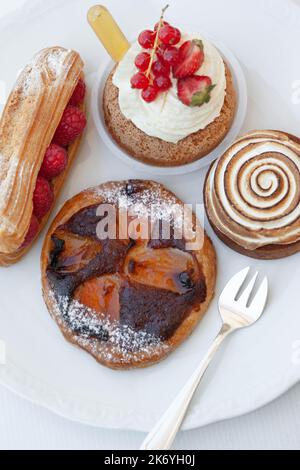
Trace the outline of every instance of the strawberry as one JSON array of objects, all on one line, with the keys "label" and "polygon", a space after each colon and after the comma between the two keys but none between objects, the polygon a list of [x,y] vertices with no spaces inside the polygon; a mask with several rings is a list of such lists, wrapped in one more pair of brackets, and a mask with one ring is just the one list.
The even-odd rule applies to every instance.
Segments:
[{"label": "strawberry", "polygon": [[190,40],[183,43],[179,50],[179,59],[177,63],[173,68],[173,74],[175,78],[182,78],[193,75],[202,65],[204,61],[204,53],[203,42],[200,40]]},{"label": "strawberry", "polygon": [[33,196],[34,214],[40,221],[49,211],[54,201],[54,197],[53,192],[49,183],[45,178],[39,176],[37,179],[36,185]]},{"label": "strawberry", "polygon": [[39,229],[39,224],[38,220],[35,215],[32,215],[32,216],[29,228],[24,241],[21,247],[21,248],[25,248],[26,247],[33,241],[37,234]]},{"label": "strawberry", "polygon": [[72,143],[83,131],[87,123],[85,115],[82,111],[77,108],[73,106],[68,106],[65,110],[62,117],[61,121],[57,129],[52,142],[63,147],[66,147]]},{"label": "strawberry", "polygon": [[52,143],[48,148],[45,154],[43,162],[40,171],[39,175],[43,177],[48,180],[50,180],[60,175],[65,169],[67,165],[68,161],[68,156],[67,151],[63,148],[57,145]]},{"label": "strawberry", "polygon": [[80,79],[77,84],[77,85],[69,102],[69,105],[76,106],[78,106],[83,103],[85,97],[86,91],[86,86],[83,80]]},{"label": "strawberry", "polygon": [[212,83],[210,77],[204,76],[199,76],[195,75],[184,78],[178,80],[177,89],[178,87],[178,97],[182,103],[188,106],[194,107],[195,106],[201,106],[204,104],[209,102],[211,98],[211,92],[215,86]]}]

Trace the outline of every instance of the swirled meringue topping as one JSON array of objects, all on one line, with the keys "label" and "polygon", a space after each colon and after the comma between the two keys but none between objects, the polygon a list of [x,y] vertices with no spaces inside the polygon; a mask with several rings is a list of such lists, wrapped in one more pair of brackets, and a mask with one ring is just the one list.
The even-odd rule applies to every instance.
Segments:
[{"label": "swirled meringue topping", "polygon": [[173,87],[166,93],[162,93],[153,103],[146,103],[141,97],[140,90],[131,89],[130,79],[137,71],[134,63],[136,56],[141,52],[141,48],[137,41],[133,44],[119,64],[114,74],[113,83],[119,90],[119,106],[124,116],[135,124],[138,128],[149,136],[156,137],[168,142],[175,144],[189,135],[207,127],[211,123],[220,115],[224,103],[226,91],[226,78],[224,62],[218,50],[207,40],[196,34],[183,34],[181,43],[193,39],[202,39],[204,47],[205,59],[203,64],[196,74],[210,76],[212,83],[216,85],[211,94],[211,101],[199,107],[188,107],[179,100],[177,94],[177,80],[172,79]]},{"label": "swirled meringue topping", "polygon": [[220,159],[213,166],[208,175],[205,192],[206,204],[210,220],[220,232],[242,247],[249,250],[255,250],[260,247],[276,244],[286,245],[294,243],[300,240],[300,145],[283,133],[274,131],[254,131],[234,143]]}]

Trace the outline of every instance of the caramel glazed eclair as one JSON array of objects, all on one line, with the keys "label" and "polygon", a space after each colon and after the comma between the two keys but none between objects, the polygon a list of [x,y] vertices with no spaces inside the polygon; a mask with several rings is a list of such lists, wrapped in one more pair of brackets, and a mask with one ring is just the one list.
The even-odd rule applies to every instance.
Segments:
[{"label": "caramel glazed eclair", "polygon": [[[103,220],[98,210],[103,204],[115,207],[117,216],[116,226],[120,227],[119,209],[129,211],[137,227],[146,220],[157,223],[160,228],[165,221],[178,225],[178,212],[173,213],[174,204],[182,209],[183,204],[176,196],[161,185],[151,181],[135,181],[112,182],[84,191],[67,202],[57,216],[49,230],[44,243],[41,260],[43,295],[50,314],[68,341],[87,351],[101,364],[114,369],[142,368],[161,361],[183,342],[191,333],[207,310],[214,293],[216,274],[216,260],[213,245],[200,226],[196,227],[200,243],[193,247],[186,245],[186,238],[175,238],[173,229],[166,238],[160,229],[156,237],[133,237],[129,233],[123,237],[100,239],[98,226]],[[197,225],[195,214],[191,219],[193,227]]]},{"label": "caramel glazed eclair", "polygon": [[[44,161],[45,154],[50,145],[79,82],[83,80],[83,63],[78,53],[61,47],[52,47],[40,51],[21,72],[5,106],[0,123],[0,266],[7,266],[16,262],[29,250],[33,242],[46,223],[56,198],[64,182],[68,170],[74,158],[79,146],[81,135],[74,135],[75,138],[62,144],[64,148],[54,148],[66,158],[63,171],[57,176],[47,180],[43,178],[39,182],[42,189],[48,193],[48,201],[41,200],[44,205],[36,217],[33,199],[41,167]],[[69,111],[81,119],[84,124],[83,101],[74,111],[74,106]],[[41,190],[40,199],[44,197]]]},{"label": "caramel glazed eclair", "polygon": [[213,228],[220,239],[233,249],[250,257],[262,259],[275,259],[285,257],[300,251],[300,139],[290,134],[278,131],[266,130],[268,131],[254,131],[237,140],[218,161],[213,164],[207,176],[204,192],[205,203],[208,217]]}]

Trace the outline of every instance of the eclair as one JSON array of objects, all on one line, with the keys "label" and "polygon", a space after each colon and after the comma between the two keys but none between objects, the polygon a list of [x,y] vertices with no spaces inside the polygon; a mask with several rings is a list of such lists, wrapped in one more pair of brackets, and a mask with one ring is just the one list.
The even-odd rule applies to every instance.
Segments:
[{"label": "eclair", "polygon": [[58,47],[52,47],[43,50],[36,54],[20,73],[4,109],[0,123],[0,266],[8,266],[20,260],[30,248],[46,223],[74,158],[77,152],[86,123],[86,119],[84,111],[85,87],[83,71],[83,61],[77,52]]}]

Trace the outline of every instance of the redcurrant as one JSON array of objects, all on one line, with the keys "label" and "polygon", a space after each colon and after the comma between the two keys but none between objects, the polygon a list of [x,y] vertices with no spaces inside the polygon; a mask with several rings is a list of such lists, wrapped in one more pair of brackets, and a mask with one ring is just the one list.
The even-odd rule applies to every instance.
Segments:
[{"label": "redcurrant", "polygon": [[148,102],[148,103],[152,102],[156,99],[159,92],[159,91],[154,85],[150,85],[145,89],[143,90],[141,95],[144,101]]},{"label": "redcurrant", "polygon": [[159,60],[158,60],[154,62],[152,66],[152,71],[155,77],[156,76],[162,75],[166,76],[169,76],[170,72],[170,66],[167,64]]},{"label": "redcurrant", "polygon": [[142,48],[143,47],[145,49],[152,49],[154,46],[156,36],[156,32],[149,30],[144,30],[139,36],[138,41]]},{"label": "redcurrant", "polygon": [[172,83],[170,77],[162,75],[159,76],[154,79],[154,86],[160,91],[167,91],[170,87],[171,89]]},{"label": "redcurrant", "polygon": [[156,52],[156,54],[159,60],[163,61],[164,60],[163,56],[164,58],[164,53],[166,49],[168,46],[162,43],[161,43],[158,48]]},{"label": "redcurrant", "polygon": [[[157,22],[154,28],[155,32],[156,31],[158,30],[159,22]],[[163,21],[162,26],[162,27],[166,25],[169,25],[169,23],[165,21]]]},{"label": "redcurrant", "polygon": [[175,45],[179,43],[181,39],[181,35],[180,30],[169,25],[167,25],[162,27],[159,33],[159,38],[161,42],[167,45]]},{"label": "redcurrant", "polygon": [[141,72],[137,72],[131,79],[131,84],[132,88],[140,89],[144,89],[148,87],[149,83],[149,78],[147,78],[145,74]]},{"label": "redcurrant", "polygon": [[147,52],[143,52],[139,54],[138,55],[135,60],[135,64],[138,69],[142,71],[146,71],[148,69],[150,62],[150,58],[151,60],[150,54],[146,53]]},{"label": "redcurrant", "polygon": [[173,66],[177,64],[180,56],[179,51],[175,46],[167,46],[164,52],[163,58],[165,63],[169,65],[169,66]]}]

